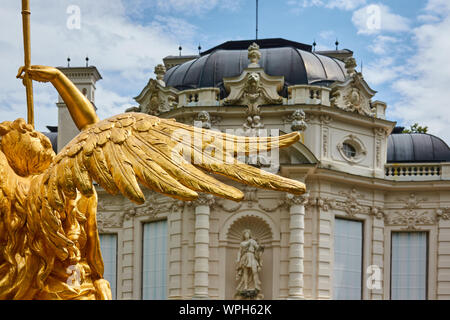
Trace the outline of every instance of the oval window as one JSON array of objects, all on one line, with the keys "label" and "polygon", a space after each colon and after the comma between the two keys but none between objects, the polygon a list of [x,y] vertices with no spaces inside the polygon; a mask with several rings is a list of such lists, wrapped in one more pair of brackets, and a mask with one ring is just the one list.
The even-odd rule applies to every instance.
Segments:
[{"label": "oval window", "polygon": [[346,157],[350,158],[354,158],[356,155],[356,151],[355,147],[348,143],[343,143],[342,147],[343,149],[343,151]]}]

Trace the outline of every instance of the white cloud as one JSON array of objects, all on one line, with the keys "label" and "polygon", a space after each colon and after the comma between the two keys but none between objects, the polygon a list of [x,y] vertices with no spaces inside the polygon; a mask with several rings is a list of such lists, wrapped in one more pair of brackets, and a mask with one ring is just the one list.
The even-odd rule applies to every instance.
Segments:
[{"label": "white cloud", "polygon": [[429,0],[425,8],[426,11],[436,13],[436,14],[447,15],[450,13],[450,2],[447,0]]},{"label": "white cloud", "polygon": [[404,67],[400,65],[397,65],[396,60],[392,57],[383,57],[376,60],[368,64],[363,66],[363,74],[366,81],[372,86],[377,86],[394,80],[401,76],[402,72],[404,71]]},{"label": "white cloud", "polygon": [[[394,82],[393,87],[399,94],[400,98],[399,102],[390,107],[390,114],[396,118],[401,120],[407,125],[418,122],[429,127],[430,132],[445,139],[449,144],[450,140],[450,133],[448,129],[450,126],[450,99],[448,85],[450,82],[450,64],[448,63],[450,55],[450,43],[448,39],[450,32],[450,10],[440,23],[425,24],[413,30],[414,36],[413,40],[416,46],[416,53],[406,63],[404,74],[398,80]],[[440,1],[431,0],[429,4],[436,3]]]},{"label": "white cloud", "polygon": [[426,14],[424,15],[419,15],[417,16],[417,20],[422,23],[431,23],[438,22],[440,21],[439,17],[436,16],[431,14]]},{"label": "white cloud", "polygon": [[369,35],[374,34],[378,34],[382,32],[402,32],[410,30],[410,21],[406,18],[391,12],[391,10],[388,6],[381,4],[372,4],[359,9],[353,13],[352,20],[353,23],[358,30],[358,34],[364,34]]},{"label": "white cloud", "polygon": [[364,0],[330,0],[332,1],[328,1],[326,7],[329,8],[336,8],[344,10],[353,10],[365,4],[367,2]]},{"label": "white cloud", "polygon": [[[70,54],[72,66],[84,65],[84,58],[88,53],[91,65],[96,65],[103,77],[99,82],[96,103],[100,116],[105,117],[124,111],[127,106],[134,103],[133,98],[145,85],[152,74],[154,66],[165,56],[178,53],[178,45],[183,44],[184,53],[195,53],[195,48],[190,48],[189,43],[196,43],[195,35],[196,27],[180,19],[176,19],[169,16],[158,17],[146,26],[130,20],[121,0],[75,0],[69,4],[79,5],[81,12],[81,29],[68,29],[66,23],[69,16],[66,12],[68,3],[60,0],[46,0],[46,6],[41,6],[31,3],[31,12],[32,64],[59,66],[66,64],[66,59]],[[19,117],[26,118],[26,107],[25,90],[20,81],[15,78],[18,69],[23,63],[22,32],[19,1],[9,1],[2,4],[0,15],[0,29],[5,30],[0,41],[0,57],[2,72],[0,76],[0,121],[13,120]],[[36,129],[45,130],[45,125],[57,125],[57,109],[55,105],[57,93],[50,84],[34,83]]]},{"label": "white cloud", "polygon": [[126,6],[136,14],[142,13],[146,9],[155,9],[169,13],[173,12],[182,13],[185,15],[202,15],[216,8],[223,9],[231,11],[235,11],[240,8],[242,0],[229,0],[225,1],[213,0],[135,0]]},{"label": "white cloud", "polygon": [[394,37],[382,35],[378,35],[375,39],[371,45],[369,45],[369,49],[373,52],[379,55],[381,55],[386,54],[388,51],[393,52],[392,47],[400,42],[400,40]]},{"label": "white cloud", "polygon": [[318,7],[324,7],[330,9],[353,10],[360,6],[365,4],[367,0],[330,0],[326,1],[322,0],[288,0],[288,5],[299,8]]},{"label": "white cloud", "polygon": [[333,30],[325,30],[319,33],[320,38],[325,39],[323,40],[328,40],[332,39],[336,37],[335,31]]}]

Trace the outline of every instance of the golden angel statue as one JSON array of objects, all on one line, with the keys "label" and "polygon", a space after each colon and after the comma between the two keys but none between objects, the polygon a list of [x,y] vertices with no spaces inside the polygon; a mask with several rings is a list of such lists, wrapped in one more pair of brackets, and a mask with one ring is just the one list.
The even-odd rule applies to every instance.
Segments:
[{"label": "golden angel statue", "polygon": [[242,241],[240,245],[236,262],[237,262],[237,269],[236,278],[238,281],[236,297],[239,299],[248,298],[252,299],[254,298],[261,299],[264,297],[261,293],[261,283],[259,275],[262,268],[262,254],[265,248],[259,244],[256,240],[252,238],[251,230],[245,229],[242,235]]},{"label": "golden angel statue", "polygon": [[[125,113],[100,121],[92,105],[67,77],[56,68],[44,66],[21,67],[18,77],[52,84],[63,99],[75,123],[81,132],[55,156],[49,140],[22,119],[0,123],[0,299],[111,299],[110,285],[103,277],[103,267],[96,221],[97,198],[93,180],[111,194],[121,193],[137,204],[142,204],[145,200],[140,184],[152,190],[174,198],[187,201],[196,199],[199,191],[237,201],[243,199],[243,192],[221,182],[206,172],[222,175],[243,183],[263,188],[301,194],[306,191],[303,183],[272,174],[238,161],[238,153],[248,154],[257,150],[267,151],[274,147],[286,147],[300,139],[297,132],[278,137],[255,138],[241,137],[189,126],[178,122],[141,113]],[[193,139],[189,141],[175,134],[181,130]],[[214,152],[205,152],[205,147],[215,146]],[[196,135],[198,129],[202,135]]]}]

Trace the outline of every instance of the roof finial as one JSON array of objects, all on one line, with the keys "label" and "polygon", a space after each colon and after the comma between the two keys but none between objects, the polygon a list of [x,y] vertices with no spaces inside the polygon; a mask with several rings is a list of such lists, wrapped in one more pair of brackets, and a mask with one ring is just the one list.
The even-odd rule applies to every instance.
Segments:
[{"label": "roof finial", "polygon": [[154,72],[156,76],[157,81],[160,85],[164,87],[165,85],[164,80],[164,76],[166,72],[166,69],[164,65],[163,64],[159,64],[155,67]]},{"label": "roof finial", "polygon": [[89,58],[87,54],[85,59],[86,61],[86,67],[88,67],[89,63]]},{"label": "roof finial", "polygon": [[337,38],[335,43],[336,47],[336,51],[338,51],[339,42]]},{"label": "roof finial", "polygon": [[317,44],[315,39],[314,38],[313,46],[313,50],[315,53],[316,49],[316,46]]},{"label": "roof finial", "polygon": [[71,60],[69,56],[67,59],[67,67],[70,67],[70,62]]},{"label": "roof finial", "polygon": [[250,61],[250,63],[248,67],[259,67],[259,61],[261,57],[260,47],[254,42],[253,44],[249,46],[248,51],[248,58]]},{"label": "roof finial", "polygon": [[356,61],[354,57],[349,57],[344,61],[345,63],[345,67],[347,70],[347,74],[351,77],[355,75],[356,73],[355,68],[356,70],[357,65]]}]

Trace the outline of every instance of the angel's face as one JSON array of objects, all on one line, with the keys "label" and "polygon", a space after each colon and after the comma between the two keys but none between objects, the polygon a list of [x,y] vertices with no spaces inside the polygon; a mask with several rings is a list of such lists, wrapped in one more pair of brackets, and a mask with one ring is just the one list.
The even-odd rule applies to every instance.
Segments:
[{"label": "angel's face", "polygon": [[22,176],[27,176],[42,173],[51,163],[55,155],[50,142],[46,136],[39,132],[33,130],[31,131],[20,132],[19,130],[13,130],[2,137],[1,144],[2,150],[6,156],[10,165],[16,173]]}]

